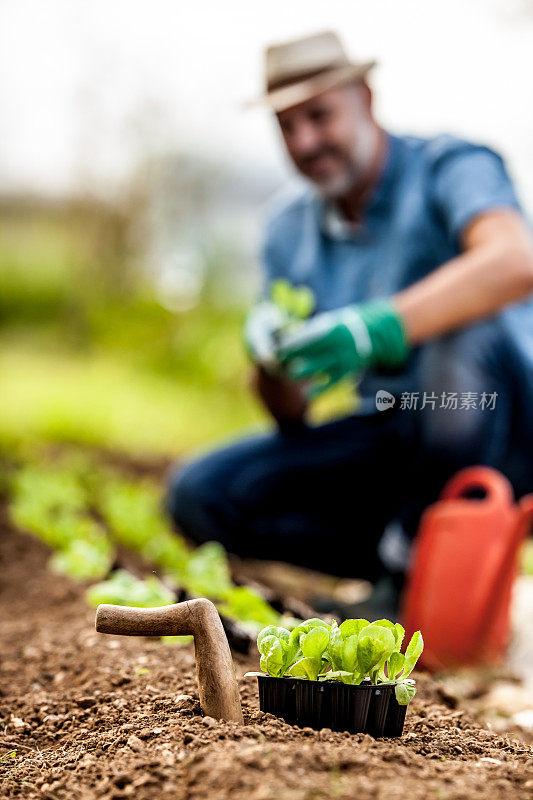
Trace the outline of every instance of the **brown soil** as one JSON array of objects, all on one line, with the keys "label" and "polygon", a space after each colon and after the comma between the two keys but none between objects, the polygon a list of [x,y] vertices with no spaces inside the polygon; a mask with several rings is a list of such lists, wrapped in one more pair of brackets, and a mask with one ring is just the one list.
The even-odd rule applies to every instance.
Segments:
[{"label": "brown soil", "polygon": [[[94,633],[94,615],[83,600],[83,588],[46,571],[47,552],[39,543],[12,530],[4,520],[0,522],[0,599],[2,616],[0,692],[2,725],[0,732],[0,796],[73,800],[134,798],[140,800],[160,798],[193,799],[305,800],[309,798],[414,799],[530,798],[533,793],[533,751],[523,742],[508,739],[480,726],[427,676],[419,676],[419,692],[409,709],[404,737],[397,740],[375,740],[368,736],[297,729],[259,711],[254,681],[240,679],[245,716],[245,727],[202,717],[195,687],[193,649],[169,647],[154,640],[112,637]],[[238,675],[258,666],[256,660],[237,657]]]}]

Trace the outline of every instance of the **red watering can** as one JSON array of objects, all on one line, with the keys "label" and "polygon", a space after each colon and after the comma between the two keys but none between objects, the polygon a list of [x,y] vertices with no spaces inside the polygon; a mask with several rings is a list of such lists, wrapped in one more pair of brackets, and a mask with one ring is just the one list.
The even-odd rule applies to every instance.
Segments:
[{"label": "red watering can", "polygon": [[[438,501],[426,509],[422,517],[415,545],[413,564],[404,596],[402,619],[409,637],[415,630],[422,630],[425,645],[422,659],[426,668],[435,669],[467,664],[496,663],[504,655],[509,640],[511,591],[517,570],[519,549],[528,531],[533,512],[533,495],[528,495],[515,505],[511,485],[502,474],[488,467],[476,466],[461,470],[445,486]],[[472,496],[472,491],[483,494],[480,500]]]}]

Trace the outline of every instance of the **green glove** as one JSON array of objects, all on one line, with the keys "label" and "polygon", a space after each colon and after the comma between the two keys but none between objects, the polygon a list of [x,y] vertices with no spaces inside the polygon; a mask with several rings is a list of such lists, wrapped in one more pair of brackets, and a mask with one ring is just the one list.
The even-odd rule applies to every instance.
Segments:
[{"label": "green glove", "polygon": [[288,332],[281,334],[277,356],[292,379],[319,378],[318,391],[323,391],[338,382],[347,375],[360,373],[366,369],[374,367],[398,367],[406,360],[410,349],[407,343],[403,321],[391,302],[380,300],[346,307],[336,310],[319,314]]}]

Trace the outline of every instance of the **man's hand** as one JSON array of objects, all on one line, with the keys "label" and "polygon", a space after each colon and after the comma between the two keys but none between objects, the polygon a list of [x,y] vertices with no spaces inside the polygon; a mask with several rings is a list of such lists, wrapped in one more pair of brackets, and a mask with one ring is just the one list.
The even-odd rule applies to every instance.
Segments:
[{"label": "man's hand", "polygon": [[278,356],[288,375],[295,380],[306,378],[319,378],[317,389],[322,391],[350,374],[359,374],[367,368],[378,366],[392,367],[401,365],[407,358],[409,351],[401,319],[392,304],[386,301],[375,301],[359,305],[351,306],[320,314],[290,331],[281,335]]},{"label": "man's hand", "polygon": [[260,367],[255,367],[251,376],[250,383],[254,391],[260,398],[268,410],[281,427],[304,423],[308,404],[303,387],[299,384],[286,378],[272,375]]}]

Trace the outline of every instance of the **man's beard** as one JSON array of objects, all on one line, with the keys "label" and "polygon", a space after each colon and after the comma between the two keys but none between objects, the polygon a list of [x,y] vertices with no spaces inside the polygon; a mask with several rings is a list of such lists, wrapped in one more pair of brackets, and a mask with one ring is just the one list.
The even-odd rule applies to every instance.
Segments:
[{"label": "man's beard", "polygon": [[361,182],[362,178],[361,172],[352,165],[339,175],[323,181],[313,181],[318,192],[326,199],[334,200],[347,195],[354,191]]},{"label": "man's beard", "polygon": [[[378,133],[375,128],[368,126],[360,131],[352,154],[335,147],[324,147],[307,157],[298,166],[300,170],[315,186],[317,190],[324,198],[333,200],[338,199],[351,193],[364,183],[373,162],[378,142]],[[315,159],[323,156],[333,156],[344,161],[345,168],[331,178],[318,179],[307,174],[306,167]]]},{"label": "man's beard", "polygon": [[[360,177],[359,171],[346,153],[335,147],[323,147],[302,160],[296,165],[301,173],[310,181],[311,181],[319,193],[325,197],[332,198],[339,197],[350,192],[357,184]],[[314,161],[323,157],[332,157],[344,163],[344,168],[334,175],[330,177],[324,177],[323,179],[312,174],[312,165]]]}]

